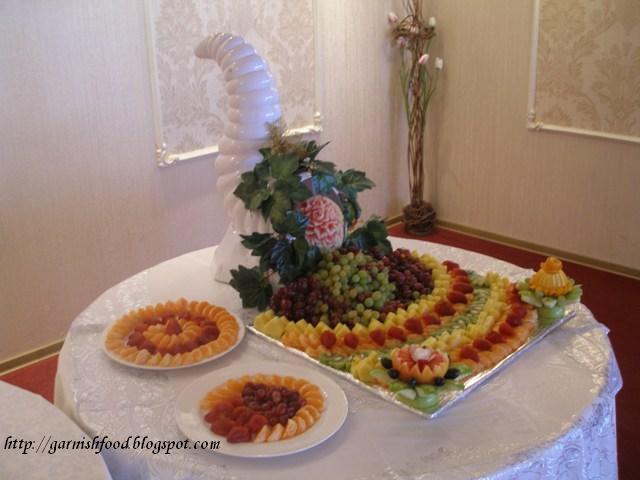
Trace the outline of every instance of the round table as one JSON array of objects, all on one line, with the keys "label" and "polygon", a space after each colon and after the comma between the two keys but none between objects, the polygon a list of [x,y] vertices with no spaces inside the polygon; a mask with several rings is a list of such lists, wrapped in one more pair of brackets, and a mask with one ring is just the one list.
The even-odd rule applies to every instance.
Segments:
[{"label": "round table", "polygon": [[2,448],[0,452],[0,478],[5,479],[23,478],[28,479],[57,479],[66,480],[70,478],[97,479],[109,479],[109,474],[101,456],[91,449],[68,449],[59,447],[60,442],[75,441],[91,442],[83,431],[65,415],[42,397],[0,380],[0,425]]},{"label": "round table", "polygon": [[[147,450],[108,450],[103,454],[113,478],[191,478],[302,478],[361,479],[435,478],[615,478],[617,474],[615,430],[615,395],[621,387],[621,378],[604,326],[598,323],[587,308],[579,304],[576,316],[460,403],[435,420],[426,420],[392,405],[345,380],[334,377],[349,399],[349,414],[343,427],[329,440],[305,452],[273,459],[242,459],[225,456],[222,452],[182,450],[156,455]],[[138,370],[112,362],[100,349],[101,332],[127,310],[180,297],[206,300],[242,313],[238,296],[230,286],[214,282],[210,270],[214,247],[177,257],[131,277],[104,293],[74,320],[61,353],[56,384],[56,403],[88,432],[125,440],[129,436],[145,435],[154,440],[183,440],[174,420],[174,402],[182,388],[204,374],[240,362],[280,361],[327,373],[311,363],[248,332],[242,344],[231,353],[210,363],[176,371],[154,372]],[[480,254],[427,242],[393,238],[392,245],[426,252],[441,260],[450,259],[481,273],[494,271],[518,281],[533,272]],[[247,311],[242,312],[243,321],[250,321]]]}]

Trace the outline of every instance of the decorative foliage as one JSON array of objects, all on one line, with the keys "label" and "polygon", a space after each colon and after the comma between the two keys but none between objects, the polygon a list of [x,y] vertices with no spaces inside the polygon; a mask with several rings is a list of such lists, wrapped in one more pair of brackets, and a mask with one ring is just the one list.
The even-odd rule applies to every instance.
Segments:
[{"label": "decorative foliage", "polygon": [[400,20],[394,13],[388,13],[388,19],[392,27],[392,37],[401,51],[401,62],[400,77],[404,104],[409,128],[408,161],[410,196],[411,203],[405,210],[405,222],[407,229],[414,224],[424,223],[422,230],[414,230],[414,233],[428,233],[432,228],[435,221],[435,212],[431,206],[423,201],[424,183],[424,154],[423,147],[427,112],[431,98],[436,89],[438,76],[444,65],[442,58],[436,58],[431,68],[429,64],[429,52],[432,40],[435,35],[436,21],[432,16],[427,22],[422,16],[422,0],[412,0],[405,2],[408,14]]},{"label": "decorative foliage", "polygon": [[335,164],[316,158],[325,145],[319,145],[314,141],[293,143],[283,135],[284,127],[280,124],[270,126],[270,145],[259,150],[264,158],[252,170],[242,174],[240,183],[234,192],[248,210],[259,212],[271,223],[274,233],[254,233],[242,236],[242,243],[254,256],[259,257],[259,265],[251,269],[241,266],[232,272],[232,286],[240,293],[244,307],[265,308],[272,294],[269,277],[276,272],[281,282],[287,284],[311,272],[320,260],[322,252],[334,250],[346,245],[354,245],[366,251],[376,248],[381,251],[390,251],[386,228],[381,220],[373,218],[347,236],[348,230],[354,227],[361,214],[361,209],[357,201],[357,194],[375,185],[363,172],[351,169],[344,171],[338,170]]}]

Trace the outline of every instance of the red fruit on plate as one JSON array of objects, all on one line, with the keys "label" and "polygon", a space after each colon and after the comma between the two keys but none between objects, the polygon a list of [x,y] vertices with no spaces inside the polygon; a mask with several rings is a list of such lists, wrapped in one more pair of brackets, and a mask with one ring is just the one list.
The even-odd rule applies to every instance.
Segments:
[{"label": "red fruit on plate", "polygon": [[505,343],[505,341],[502,335],[497,332],[493,331],[491,331],[486,335],[486,339],[490,342],[494,344]]},{"label": "red fruit on plate", "polygon": [[492,346],[491,342],[487,340],[483,339],[475,339],[473,343],[473,347],[480,351],[486,351],[491,350]]},{"label": "red fruit on plate", "polygon": [[471,285],[471,281],[468,276],[457,276],[453,278],[454,283],[461,283]]},{"label": "red fruit on plate", "polygon": [[151,341],[147,340],[146,340],[139,345],[139,349],[143,350],[143,349],[148,351],[152,355],[156,353],[156,347]]},{"label": "red fruit on plate", "polygon": [[515,335],[515,331],[508,323],[504,322],[503,321],[500,325],[499,330],[500,334],[501,334],[508,337],[511,336]]},{"label": "red fruit on plate", "polygon": [[357,348],[359,340],[357,335],[353,333],[347,333],[343,338],[343,343],[347,346],[353,349]]},{"label": "red fruit on plate", "polygon": [[461,348],[460,353],[460,358],[465,359],[474,360],[472,361],[478,362],[479,360],[478,352],[472,346],[466,345]]},{"label": "red fruit on plate", "polygon": [[454,303],[464,304],[468,303],[468,300],[465,294],[454,290],[452,290],[448,293],[447,297],[450,302],[456,304]]},{"label": "red fruit on plate", "polygon": [[516,314],[512,312],[511,312],[507,315],[506,320],[506,322],[512,327],[517,327],[521,325],[522,325],[522,318],[520,317]]},{"label": "red fruit on plate", "polygon": [[171,317],[167,322],[165,328],[165,332],[170,335],[177,335],[182,332],[182,329],[176,318]]},{"label": "red fruit on plate", "polygon": [[448,260],[442,262],[443,266],[445,266],[448,272],[453,271],[451,270],[459,269],[459,265],[456,263],[452,261]]},{"label": "red fruit on plate", "polygon": [[211,411],[212,412],[219,416],[222,415],[226,415],[230,414],[233,410],[234,406],[232,402],[227,400],[222,400],[214,405]]},{"label": "red fruit on plate", "polygon": [[325,330],[320,336],[320,340],[323,345],[328,349],[331,349],[335,344],[337,339],[336,336],[334,332],[329,330]]},{"label": "red fruit on plate", "polygon": [[228,432],[227,439],[228,443],[234,443],[249,442],[251,439],[251,433],[246,426],[235,426]]},{"label": "red fruit on plate", "polygon": [[438,301],[434,307],[434,311],[440,316],[449,316],[455,314],[456,311],[452,304],[447,300],[441,299],[443,300]]},{"label": "red fruit on plate", "polygon": [[395,326],[391,326],[387,332],[388,337],[396,339],[402,341],[402,342],[406,340],[406,335],[403,329],[399,327]]},{"label": "red fruit on plate", "polygon": [[380,329],[377,329],[370,332],[369,335],[373,342],[380,346],[384,346],[385,342],[385,335],[384,331]]},{"label": "red fruit on plate", "polygon": [[232,429],[236,427],[236,423],[232,420],[225,416],[220,416],[215,418],[211,424],[211,431],[216,434],[225,437],[229,434]]},{"label": "red fruit on plate", "polygon": [[405,329],[409,331],[410,332],[417,334],[422,334],[423,332],[423,326],[421,320],[418,318],[414,317],[406,320],[404,324]]},{"label": "red fruit on plate", "polygon": [[455,277],[466,278],[468,277],[468,273],[465,270],[458,268],[451,271],[450,274]]},{"label": "red fruit on plate", "polygon": [[258,414],[254,414],[250,419],[247,424],[247,426],[252,433],[256,433],[260,431],[264,425],[268,424],[268,419],[264,415]]},{"label": "red fruit on plate", "polygon": [[528,312],[528,308],[525,306],[521,304],[512,304],[510,310],[512,315],[520,319],[522,319],[526,316]]},{"label": "red fruit on plate", "polygon": [[187,352],[189,352],[197,348],[198,347],[198,343],[194,340],[190,339],[190,340],[185,341],[184,345],[187,350]]},{"label": "red fruit on plate", "polygon": [[129,337],[127,344],[129,346],[139,347],[143,343],[147,340],[146,339],[140,332],[136,332],[134,331]]},{"label": "red fruit on plate", "polygon": [[148,329],[149,327],[149,325],[145,323],[140,323],[134,327],[134,331],[137,332],[142,333]]},{"label": "red fruit on plate", "polygon": [[209,339],[209,341],[212,341],[217,339],[220,333],[218,328],[216,325],[212,324],[208,324],[202,328],[202,335]]},{"label": "red fruit on plate", "polygon": [[241,396],[239,395],[235,395],[235,396],[230,399],[230,400],[234,407],[243,406],[244,406],[244,402]]},{"label": "red fruit on plate", "polygon": [[475,290],[474,289],[472,285],[468,283],[458,282],[457,282],[453,284],[452,289],[454,291],[460,292],[464,294],[471,293]]},{"label": "red fruit on plate", "polygon": [[422,317],[422,320],[425,325],[440,325],[441,323],[440,319],[435,315],[428,313],[424,313]]},{"label": "red fruit on plate", "polygon": [[204,417],[204,419],[206,422],[211,424],[211,423],[219,417],[222,415],[218,413],[213,409],[207,413]]},{"label": "red fruit on plate", "polygon": [[233,409],[230,416],[233,420],[242,425],[246,424],[254,413],[252,410],[245,406],[238,406]]}]

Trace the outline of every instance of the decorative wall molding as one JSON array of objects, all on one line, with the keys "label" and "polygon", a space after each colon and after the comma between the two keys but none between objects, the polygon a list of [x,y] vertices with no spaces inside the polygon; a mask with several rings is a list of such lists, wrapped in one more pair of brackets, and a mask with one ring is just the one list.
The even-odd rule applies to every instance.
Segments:
[{"label": "decorative wall molding", "polygon": [[[612,0],[534,0],[527,122],[527,128],[536,131],[553,131],[634,143],[640,142],[640,106],[640,7],[636,0],[621,0],[617,3]],[[543,17],[546,7],[550,12],[548,17],[559,23],[557,28],[576,42],[570,55],[563,56],[567,69],[558,68],[547,47],[549,43],[557,47],[568,45],[571,41],[546,40],[545,23]],[[598,73],[599,77],[587,85],[586,81],[580,81],[584,72],[588,74]],[[563,13],[572,18],[562,18]],[[546,46],[541,50],[541,42]],[[622,112],[621,105],[627,110]]]},{"label": "decorative wall molding", "polygon": [[317,0],[298,0],[294,2],[265,0],[217,0],[213,2],[202,0],[145,0],[145,20],[156,145],[156,162],[159,167],[174,166],[194,159],[215,159],[218,152],[217,143],[222,136],[226,96],[220,74],[210,63],[196,59],[192,51],[202,38],[217,31],[231,31],[249,39],[259,52],[268,61],[280,92],[284,119],[290,129],[287,135],[298,136],[316,135],[322,131],[321,88],[317,65],[319,54],[318,41]]}]

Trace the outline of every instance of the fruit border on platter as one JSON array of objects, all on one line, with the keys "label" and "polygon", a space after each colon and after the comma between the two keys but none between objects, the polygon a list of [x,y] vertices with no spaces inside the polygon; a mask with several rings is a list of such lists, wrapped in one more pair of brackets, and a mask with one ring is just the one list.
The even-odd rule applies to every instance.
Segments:
[{"label": "fruit border on platter", "polygon": [[[399,249],[386,256],[374,256],[342,250],[327,254],[312,275],[280,289],[273,295],[269,309],[259,314],[248,329],[257,335],[312,361],[402,407],[427,418],[434,418],[463,398],[552,331],[575,315],[572,305],[580,299],[581,288],[565,275],[560,260],[548,258],[534,276],[522,282],[514,283],[494,272],[483,275],[461,269],[458,264],[448,261],[441,263],[429,255]],[[335,291],[328,291],[343,271],[348,272]],[[407,276],[414,283],[414,287],[402,287]],[[334,299],[354,296],[338,305]],[[306,298],[306,305],[296,304],[296,298]],[[366,285],[374,282],[374,289]]]},{"label": "fruit border on platter", "polygon": [[191,301],[181,298],[176,301],[168,301],[130,311],[106,328],[103,334],[102,347],[106,354],[116,362],[136,368],[155,370],[173,370],[201,364],[215,359],[233,350],[243,340],[245,329],[244,324],[222,307],[211,304],[205,301]]}]

